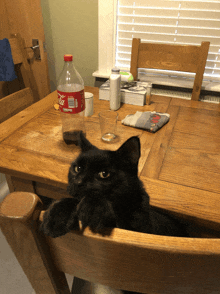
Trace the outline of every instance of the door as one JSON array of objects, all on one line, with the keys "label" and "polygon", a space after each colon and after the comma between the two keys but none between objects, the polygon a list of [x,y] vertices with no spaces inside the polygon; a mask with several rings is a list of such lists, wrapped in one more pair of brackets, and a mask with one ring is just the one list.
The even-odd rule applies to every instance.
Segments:
[{"label": "door", "polygon": [[[0,39],[6,38],[10,38],[12,34],[19,33],[23,41],[25,47],[27,51],[27,56],[30,64],[32,76],[30,77],[31,83],[31,87],[36,101],[43,98],[50,93],[50,87],[48,71],[47,54],[44,48],[45,42],[42,13],[41,8],[41,0],[0,0]],[[35,60],[33,50],[29,48],[27,48],[32,46],[32,39],[38,39],[39,41],[41,60]],[[1,95],[1,88],[0,93]]]}]

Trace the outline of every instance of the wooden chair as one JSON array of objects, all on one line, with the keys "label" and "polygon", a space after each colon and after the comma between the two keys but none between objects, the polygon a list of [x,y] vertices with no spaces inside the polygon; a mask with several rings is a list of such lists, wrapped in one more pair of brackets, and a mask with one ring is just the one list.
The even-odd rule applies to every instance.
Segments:
[{"label": "wooden chair", "polygon": [[14,35],[14,37],[9,39],[10,44],[12,53],[13,60],[15,65],[19,67],[18,75],[19,86],[20,90],[5,97],[0,100],[0,123],[4,121],[29,106],[35,102],[31,88],[30,77],[30,67],[28,63],[26,53],[22,45],[21,39],[19,35]]},{"label": "wooden chair", "polygon": [[98,234],[93,234],[88,228],[84,232],[74,231],[55,239],[44,236],[38,229],[43,217],[42,204],[38,197],[34,194],[21,192],[15,192],[8,195],[0,205],[0,226],[2,231],[15,254],[29,280],[37,294],[70,294],[64,273],[72,274],[76,277],[92,282],[109,286],[116,289],[121,289],[151,294],[168,294],[198,293],[203,294],[220,293],[220,239],[166,237],[140,233],[115,228],[110,236],[103,237]]},{"label": "wooden chair", "polygon": [[148,43],[141,43],[141,40],[135,37],[132,42],[131,64],[130,71],[136,81],[137,77],[138,68],[144,68],[157,69],[177,71],[190,72],[195,73],[195,76],[192,94],[192,100],[199,100],[203,77],[209,48],[210,42],[202,42],[201,46],[183,45],[158,44]]}]

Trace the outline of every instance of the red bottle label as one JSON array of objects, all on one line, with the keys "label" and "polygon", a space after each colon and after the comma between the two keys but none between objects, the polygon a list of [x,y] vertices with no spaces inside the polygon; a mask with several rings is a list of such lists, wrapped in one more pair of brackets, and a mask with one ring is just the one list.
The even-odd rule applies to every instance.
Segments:
[{"label": "red bottle label", "polygon": [[59,108],[61,112],[68,113],[72,114],[81,112],[82,111],[85,109],[85,102],[84,93],[84,89],[78,92],[62,92],[58,90],[57,89],[58,97]]}]

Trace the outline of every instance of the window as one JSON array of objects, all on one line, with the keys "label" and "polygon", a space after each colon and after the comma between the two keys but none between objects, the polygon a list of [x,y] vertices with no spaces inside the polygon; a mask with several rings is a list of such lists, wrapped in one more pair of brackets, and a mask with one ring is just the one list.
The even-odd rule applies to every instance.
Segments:
[{"label": "window", "polygon": [[[122,69],[129,70],[130,66],[131,41],[133,37],[138,37],[144,42],[165,43],[188,44],[198,45],[203,41],[210,41],[210,48],[206,65],[203,85],[206,89],[220,91],[219,80],[220,82],[220,1],[214,1],[206,0],[194,1],[190,0],[186,1],[166,0],[159,1],[145,0],[112,0],[107,3],[103,3],[103,0],[99,0],[99,71],[94,75],[99,76],[108,77],[112,67],[116,66]],[[177,85],[191,87],[193,74],[187,73],[179,73],[174,76],[172,72],[165,72],[149,70],[140,70],[140,78],[150,80],[156,83],[161,84]]]}]

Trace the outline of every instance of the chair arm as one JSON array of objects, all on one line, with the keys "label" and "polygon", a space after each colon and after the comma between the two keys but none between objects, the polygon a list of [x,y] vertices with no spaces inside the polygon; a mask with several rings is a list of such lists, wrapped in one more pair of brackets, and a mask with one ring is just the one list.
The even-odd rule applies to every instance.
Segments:
[{"label": "chair arm", "polygon": [[[42,203],[38,196],[32,193],[24,192],[13,192],[5,197],[3,201],[0,205],[0,227],[15,255],[33,288],[37,294],[70,294],[70,292],[65,275],[64,273],[57,270],[53,264],[49,249],[44,235],[38,230],[38,219],[43,207]],[[53,276],[49,273],[53,272]]]}]

